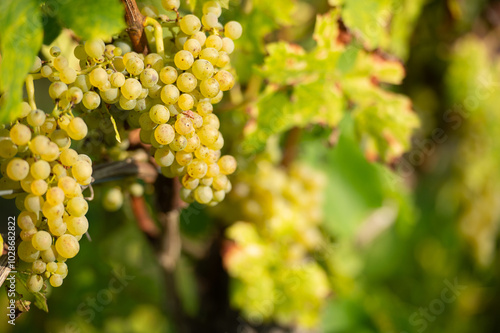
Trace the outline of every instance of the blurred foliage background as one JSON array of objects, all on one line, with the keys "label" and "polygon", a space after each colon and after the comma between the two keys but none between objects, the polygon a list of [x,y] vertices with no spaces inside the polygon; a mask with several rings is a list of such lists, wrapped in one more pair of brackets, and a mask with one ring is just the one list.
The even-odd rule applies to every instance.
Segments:
[{"label": "blurred foliage background", "polygon": [[[192,205],[181,213],[180,224],[184,248],[173,276],[162,273],[146,236],[138,228],[128,205],[115,213],[107,213],[100,205],[103,187],[99,187],[89,213],[91,242],[83,241],[79,255],[69,265],[70,273],[63,286],[50,293],[48,314],[34,308],[17,319],[15,328],[0,320],[0,332],[317,332],[340,333],[500,332],[500,257],[498,240],[500,220],[500,112],[500,1],[426,0],[331,0],[293,1],[231,0],[222,20],[236,19],[243,24],[244,34],[232,59],[241,84],[221,108],[220,115],[228,152],[239,156],[240,170],[226,204],[214,210]],[[17,214],[14,206],[1,200],[3,217]],[[294,159],[288,169],[278,166],[292,150]],[[0,292],[0,308],[6,309],[7,300],[4,287]],[[288,263],[301,262],[299,269]],[[159,3],[152,0],[140,4]]]}]

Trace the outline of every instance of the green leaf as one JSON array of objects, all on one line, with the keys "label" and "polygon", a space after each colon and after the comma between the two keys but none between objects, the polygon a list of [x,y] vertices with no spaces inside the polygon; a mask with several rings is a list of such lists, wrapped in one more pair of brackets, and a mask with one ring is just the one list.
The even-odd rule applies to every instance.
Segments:
[{"label": "green leaf", "polygon": [[27,286],[27,280],[29,279],[30,275],[26,273],[20,273],[16,274],[16,276],[17,281],[19,281],[34,298],[34,304],[40,309],[46,312],[48,312],[47,298],[45,294],[46,293],[38,292],[30,292]]},{"label": "green leaf", "polygon": [[119,0],[75,0],[62,2],[55,0],[46,1],[56,17],[61,21],[63,26],[71,29],[79,36],[87,40],[94,38],[104,38],[118,33],[126,27],[124,19],[124,7]]},{"label": "green leaf", "polygon": [[303,48],[297,45],[291,44],[284,42],[276,42],[278,43],[268,44],[267,49],[269,56],[265,58],[265,63],[261,72],[262,76],[269,80],[271,82],[279,84],[294,84],[303,81],[307,72],[308,65],[307,60],[307,56]]},{"label": "green leaf", "polygon": [[0,123],[10,122],[14,120],[20,112],[23,93],[22,92],[22,87],[27,74],[34,62],[35,57],[39,50],[42,44],[43,35],[42,24],[40,18],[40,10],[35,0],[18,0],[14,1],[0,1],[0,28],[2,32],[0,42],[0,53],[2,57],[0,64],[0,93],[4,94],[1,99],[0,106]]}]

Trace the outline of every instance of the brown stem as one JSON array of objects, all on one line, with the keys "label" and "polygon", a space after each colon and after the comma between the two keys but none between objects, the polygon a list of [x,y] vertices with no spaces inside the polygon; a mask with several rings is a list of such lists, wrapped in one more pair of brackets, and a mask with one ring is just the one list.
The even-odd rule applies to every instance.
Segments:
[{"label": "brown stem", "polygon": [[125,6],[126,13],[125,14],[125,19],[128,26],[128,32],[131,39],[132,44],[134,51],[139,53],[148,54],[148,47],[147,40],[143,25],[145,18],[141,13],[137,5],[135,0],[121,0]]},{"label": "brown stem", "polygon": [[158,237],[160,233],[159,229],[151,217],[147,209],[146,201],[145,201],[144,197],[137,197],[131,196],[130,201],[131,199],[131,207],[135,218],[140,229],[148,236],[153,239]]},{"label": "brown stem", "polygon": [[287,138],[285,144],[283,157],[281,163],[281,165],[287,168],[292,164],[296,157],[298,150],[298,145],[300,138],[301,132],[300,128],[295,127],[290,130]]}]

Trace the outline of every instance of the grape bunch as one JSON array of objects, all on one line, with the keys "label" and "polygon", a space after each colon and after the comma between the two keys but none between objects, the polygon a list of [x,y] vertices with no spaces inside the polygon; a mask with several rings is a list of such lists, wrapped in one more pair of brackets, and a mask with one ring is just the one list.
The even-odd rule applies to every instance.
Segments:
[{"label": "grape bunch", "polygon": [[[54,66],[44,65],[41,72],[49,78],[60,77],[50,87],[51,97],[60,98],[63,105],[77,105],[83,114],[102,109],[121,110],[129,128],[140,128],[140,139],[143,144],[151,145],[150,150],[163,175],[170,178],[179,177],[182,183],[181,198],[190,203],[196,201],[203,204],[214,205],[222,201],[231,188],[231,184],[227,176],[235,171],[237,164],[235,158],[229,155],[221,156],[224,139],[219,130],[220,124],[218,117],[213,113],[213,105],[221,101],[223,94],[234,86],[235,80],[231,72],[229,55],[234,51],[234,40],[240,37],[242,32],[241,25],[233,20],[223,26],[217,21],[222,11],[217,2],[207,2],[204,6],[202,20],[191,14],[178,17],[170,23],[174,35],[164,39],[166,54],[152,53],[145,55],[131,51],[127,40],[119,40],[107,45],[101,40],[92,40],[75,48],[75,56],[79,59],[82,70],[80,75],[76,75],[66,66],[67,60],[59,54],[53,61]],[[177,12],[179,1],[163,1],[165,9]],[[149,5],[143,12],[154,16],[157,11]],[[69,98],[76,94],[79,98]]]},{"label": "grape bunch", "polygon": [[[72,140],[81,140],[87,135],[87,126],[82,119],[71,114],[71,106],[65,111],[58,108],[50,115],[39,109],[33,108],[26,102],[21,103],[22,114],[14,123],[0,130],[1,189],[15,191],[3,197],[15,198],[16,207],[21,211],[16,222],[21,230],[20,236],[22,240],[18,248],[19,259],[27,263],[32,263],[31,274],[26,284],[30,291],[39,292],[47,279],[54,288],[60,286],[68,273],[66,260],[75,256],[79,251],[79,241],[88,229],[88,221],[85,216],[88,210],[88,204],[82,193],[82,187],[91,183],[92,177],[92,161],[87,155],[81,154],[70,148]],[[71,100],[73,92],[65,89],[64,99]],[[56,99],[58,105],[62,99]]]},{"label": "grape bunch", "polygon": [[322,174],[300,164],[293,165],[286,171],[265,159],[259,159],[254,170],[250,169],[238,175],[233,190],[223,204],[212,209],[213,214],[232,224],[225,233],[229,241],[223,254],[224,264],[233,282],[232,304],[241,310],[246,319],[250,321],[276,321],[286,325],[296,325],[307,328],[316,327],[322,309],[330,292],[329,282],[326,273],[315,256],[323,250],[327,242],[324,238],[319,227],[322,220],[323,191],[324,179]]}]

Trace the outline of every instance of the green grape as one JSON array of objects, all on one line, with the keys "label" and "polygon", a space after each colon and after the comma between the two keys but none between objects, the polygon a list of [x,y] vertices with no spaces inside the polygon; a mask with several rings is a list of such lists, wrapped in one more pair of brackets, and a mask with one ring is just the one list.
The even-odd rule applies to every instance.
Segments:
[{"label": "green grape", "polygon": [[26,211],[22,211],[19,215],[17,221],[19,227],[23,230],[30,230],[34,228],[37,221],[37,218],[35,214],[31,212]]},{"label": "green grape", "polygon": [[158,54],[154,53],[150,53],[145,57],[144,62],[145,66],[148,67],[148,66],[156,71],[158,74],[164,66],[164,64],[163,57]]},{"label": "green grape", "polygon": [[124,110],[130,110],[134,109],[137,105],[137,100],[135,99],[130,100],[125,97],[122,94],[119,99],[119,106]]},{"label": "green grape", "polygon": [[151,68],[146,68],[141,74],[140,76],[140,80],[143,86],[147,88],[154,86],[158,81],[159,80],[159,76],[156,70],[155,70]]},{"label": "green grape", "polygon": [[194,191],[194,197],[196,201],[202,204],[208,204],[213,198],[213,192],[211,188],[207,186],[198,186]]},{"label": "green grape", "polygon": [[223,97],[223,93],[221,89],[217,95],[217,96],[211,99],[210,98],[210,103],[215,104],[219,103],[222,99]]},{"label": "green grape", "polygon": [[157,104],[152,107],[151,108],[149,112],[149,116],[152,121],[157,124],[163,124],[167,123],[170,117],[170,113],[167,108],[163,105],[159,104]]},{"label": "green grape", "polygon": [[199,19],[199,18],[194,15],[190,14],[188,14],[181,19],[179,23],[180,28],[184,33],[188,35],[192,35],[198,31],[199,31],[201,27],[201,23]]},{"label": "green grape", "polygon": [[213,66],[208,60],[202,59],[198,59],[193,63],[192,70],[193,73],[198,80],[205,80],[213,76],[214,71],[214,67]]},{"label": "green grape", "polygon": [[192,39],[196,39],[199,43],[201,48],[205,43],[206,39],[207,38],[205,33],[201,31],[199,31],[197,32],[191,36]]},{"label": "green grape", "polygon": [[219,51],[219,55],[218,59],[216,63],[216,66],[220,68],[224,68],[226,66],[230,63],[230,58],[228,54],[224,51]]},{"label": "green grape", "polygon": [[32,272],[36,274],[41,274],[45,272],[46,268],[46,263],[42,260],[38,259],[34,261],[32,265]]},{"label": "green grape", "polygon": [[61,286],[63,282],[63,278],[58,274],[53,274],[52,276],[51,274],[49,281],[52,287],[57,287]]},{"label": "green grape", "polygon": [[[130,193],[133,197],[142,197],[144,194],[144,187],[142,184],[138,183],[134,183],[130,185],[128,189]],[[155,151],[155,155],[156,157],[156,153]]]},{"label": "green grape", "polygon": [[73,165],[71,169],[73,177],[79,182],[85,181],[87,179],[92,176],[92,166],[88,163],[85,161],[79,161]]},{"label": "green grape", "polygon": [[197,112],[202,116],[208,115],[209,114],[213,112],[213,106],[210,102],[206,101],[202,101],[197,104]]},{"label": "green grape", "polygon": [[77,163],[79,159],[78,154],[74,149],[68,148],[69,149],[65,149],[61,150],[60,159],[61,163],[65,166],[70,167]]},{"label": "green grape", "polygon": [[213,66],[215,66],[217,62],[219,55],[219,53],[217,49],[210,47],[205,47],[200,53],[199,58],[202,59],[209,61]]},{"label": "green grape", "polygon": [[73,235],[65,234],[56,239],[56,244],[55,242],[57,253],[66,258],[73,258],[79,251],[80,247],[78,241]]},{"label": "green grape", "polygon": [[175,123],[175,130],[180,134],[184,136],[188,136],[190,134],[194,132],[194,127],[192,121],[187,117],[178,116],[178,117]]},{"label": "green grape", "polygon": [[163,147],[158,149],[157,149],[154,155],[155,160],[160,167],[166,167],[171,166],[175,158],[175,154],[167,147]]},{"label": "green grape", "polygon": [[218,176],[213,177],[213,181],[212,186],[216,191],[221,190],[225,190],[225,189],[227,186],[229,180],[228,180],[227,176],[223,174],[216,175]]},{"label": "green grape", "polygon": [[154,131],[154,136],[157,142],[161,145],[167,145],[174,141],[175,139],[175,131],[171,125],[167,124],[160,124]]},{"label": "green grape", "polygon": [[110,88],[105,91],[100,91],[99,94],[103,101],[109,104],[113,104],[117,103],[120,99],[121,96],[119,88]]},{"label": "green grape", "polygon": [[201,143],[204,145],[208,146],[213,144],[216,142],[219,135],[219,131],[215,128],[211,126],[202,126],[198,131],[197,133],[200,138]]},{"label": "green grape", "polygon": [[45,134],[49,134],[49,135],[55,131],[57,127],[57,123],[54,117],[48,117],[40,128],[44,135]]},{"label": "green grape", "polygon": [[203,26],[204,26],[209,29],[212,29],[216,27],[218,22],[218,18],[214,13],[210,12],[209,12],[202,16],[202,21],[201,19]]},{"label": "green grape", "polygon": [[65,83],[68,84],[75,82],[77,75],[76,71],[72,68],[71,67],[67,67],[60,71],[60,80]]},{"label": "green grape", "polygon": [[68,67],[68,61],[64,56],[60,55],[53,60],[53,65],[56,70],[60,72],[64,70],[64,69]]},{"label": "green grape", "polygon": [[161,0],[163,8],[169,11],[177,11],[180,5],[180,0]]},{"label": "green grape", "polygon": [[166,104],[175,104],[177,101],[179,97],[179,89],[175,86],[171,84],[168,84],[163,87],[161,91],[161,100]]},{"label": "green grape", "polygon": [[[235,47],[234,44],[233,40],[227,37],[223,37],[225,38],[222,38],[222,51],[226,52],[226,54],[231,54],[234,50]],[[219,53],[219,57],[220,59],[220,55]]]},{"label": "green grape", "polygon": [[240,23],[235,21],[231,21],[227,23],[226,23],[224,27],[224,32],[225,36],[233,40],[235,40],[241,37],[242,33],[242,27]]},{"label": "green grape", "polygon": [[49,262],[46,267],[46,271],[50,273],[55,273],[58,267],[57,263],[53,262]]},{"label": "green grape", "polygon": [[200,180],[192,177],[187,174],[185,174],[182,178],[182,184],[186,189],[193,190],[197,188],[199,184]]},{"label": "green grape", "polygon": [[67,176],[65,176],[58,179],[58,187],[64,192],[65,196],[72,198],[77,196],[77,192],[78,192],[77,188],[79,188],[78,184],[77,184],[76,180],[71,177]]},{"label": "green grape", "polygon": [[81,89],[77,87],[70,87],[66,93],[66,99],[72,103],[75,104],[77,104],[81,102],[83,97],[83,93]]},{"label": "green grape", "polygon": [[225,70],[220,70],[214,77],[218,82],[220,86],[220,91],[225,91],[229,90],[234,86],[235,82],[234,78],[231,73]]},{"label": "green grape", "polygon": [[18,147],[10,140],[1,140],[0,143],[0,157],[5,158],[11,158],[15,156],[16,155],[18,151]]},{"label": "green grape", "polygon": [[125,77],[122,73],[118,72],[112,73],[109,79],[110,83],[113,87],[119,88],[123,86],[125,82],[126,78]]},{"label": "green grape", "polygon": [[139,119],[139,123],[142,130],[148,131],[152,131],[156,128],[157,124],[151,118],[151,116],[149,112],[146,112],[142,113]]},{"label": "green grape", "polygon": [[87,109],[92,110],[96,109],[100,104],[101,100],[100,95],[92,91],[87,91],[83,96],[82,100],[83,104]]},{"label": "green grape", "polygon": [[[85,234],[88,230],[89,224],[88,226],[88,221],[86,217],[82,215],[78,217],[72,216],[67,219],[67,223],[66,223],[68,231],[73,235],[78,236]],[[83,198],[82,200],[86,202]],[[72,199],[73,200],[77,198]]]},{"label": "green grape", "polygon": [[29,72],[32,73],[36,73],[40,70],[42,66],[42,62],[40,58],[37,56],[36,56],[32,67]]},{"label": "green grape", "polygon": [[193,155],[190,153],[183,151],[177,151],[176,155],[175,156],[176,160],[179,165],[184,166],[188,165],[193,159]]},{"label": "green grape", "polygon": [[218,118],[215,114],[211,113],[203,117],[203,125],[206,126],[206,125],[211,126],[217,129],[221,128],[220,127],[220,122]]},{"label": "green grape", "polygon": [[144,111],[149,108],[148,107],[146,100],[147,99],[140,99],[136,100],[136,105],[133,110],[138,112],[135,113],[137,114],[140,114],[140,112]]},{"label": "green grape", "polygon": [[55,272],[57,274],[61,274],[59,275],[63,276],[68,273],[68,268],[66,263],[62,262],[58,262],[57,265],[58,266]]},{"label": "green grape", "polygon": [[207,176],[206,176],[201,179],[200,180],[200,184],[204,186],[211,186],[213,182],[213,178],[207,178]]},{"label": "green grape", "polygon": [[47,65],[43,65],[40,71],[40,72],[43,77],[48,78],[53,72],[51,67]]},{"label": "green grape", "polygon": [[183,48],[184,43],[189,39],[189,36],[186,34],[182,32],[180,32],[175,38],[175,46],[177,49],[182,50]]},{"label": "green grape", "polygon": [[[66,205],[66,209],[69,214],[74,217],[81,217],[85,215],[87,213],[88,209],[88,204],[87,202],[84,198],[80,197],[76,197],[69,200]],[[68,228],[72,231],[68,224]]]},{"label": "green grape", "polygon": [[85,53],[85,49],[84,45],[80,44],[76,46],[73,52],[76,58],[80,60],[86,60],[87,58],[88,57],[86,51]]},{"label": "green grape", "polygon": [[137,80],[132,78],[128,78],[130,79],[126,79],[124,84],[120,89],[121,92],[124,97],[130,100],[133,100],[138,98],[142,91],[142,87],[141,83]]},{"label": "green grape", "polygon": [[198,135],[194,134],[187,138],[187,144],[185,148],[184,149],[185,152],[193,153],[200,145],[201,144]]},{"label": "green grape", "polygon": [[215,143],[209,146],[209,148],[216,151],[222,149],[224,145],[224,139],[221,133],[219,131],[219,135]]},{"label": "green grape", "polygon": [[33,110],[28,114],[27,119],[29,125],[33,127],[37,127],[42,126],[45,121],[46,117],[46,115],[44,111],[36,109],[37,110]]},{"label": "green grape", "polygon": [[61,203],[56,205],[52,205],[47,202],[44,202],[42,209],[43,214],[49,219],[55,219],[60,218],[63,216],[65,209],[64,210],[64,205]]},{"label": "green grape", "polygon": [[48,186],[47,182],[43,180],[39,179],[38,180],[34,180],[31,184],[31,193],[33,193],[35,195],[40,196],[46,193]]},{"label": "green grape", "polygon": [[177,52],[174,57],[174,62],[177,67],[182,70],[186,70],[190,68],[191,68],[192,64],[193,64],[194,60],[193,54],[191,52],[184,50],[180,50],[182,51]]},{"label": "green grape", "polygon": [[204,160],[207,164],[216,163],[220,157],[221,153],[221,152],[217,150],[217,151],[210,149],[208,149],[208,153]]},{"label": "green grape", "polygon": [[106,71],[102,68],[99,67],[94,69],[90,72],[89,77],[91,84],[96,87],[103,87],[109,82],[108,79],[108,75]]},{"label": "green grape", "polygon": [[180,151],[184,149],[187,145],[187,141],[186,137],[177,133],[176,133],[172,141],[170,142],[169,147],[174,151]]},{"label": "green grape", "polygon": [[24,240],[19,244],[18,251],[18,255],[20,259],[24,261],[29,263],[33,263],[36,259],[38,259],[40,255],[40,251],[36,250],[33,246],[31,241],[24,241]]},{"label": "green grape", "polygon": [[132,57],[125,62],[125,67],[126,69],[131,75],[136,76],[140,75],[141,73],[144,69],[144,61],[137,57]]},{"label": "green grape", "polygon": [[18,181],[22,180],[27,177],[30,169],[28,162],[22,159],[18,158],[13,158],[7,165],[6,173],[9,178],[15,181]]},{"label": "green grape", "polygon": [[16,123],[11,129],[9,134],[11,139],[13,143],[20,146],[28,144],[31,139],[31,132],[28,126],[24,125],[20,123]]},{"label": "green grape", "polygon": [[78,117],[74,117],[70,122],[68,127],[67,128],[67,133],[70,137],[71,138],[75,140],[80,140],[86,137],[88,130],[87,126],[83,119]]},{"label": "green grape", "polygon": [[49,265],[50,263],[55,261],[57,257],[57,252],[55,246],[56,245],[52,245],[50,249],[41,252],[41,257],[44,262],[47,263],[46,267],[46,271],[48,271]]},{"label": "green grape", "polygon": [[198,57],[201,51],[201,46],[200,42],[196,39],[189,39],[184,43],[183,48],[184,50],[190,52],[194,58]]},{"label": "green grape", "polygon": [[98,39],[94,39],[87,41],[84,45],[84,49],[86,53],[88,56],[96,59],[102,57],[103,54],[105,50],[105,45],[102,40]]},{"label": "green grape", "polygon": [[42,288],[43,286],[43,279],[40,275],[36,274],[34,274],[30,276],[26,282],[26,285],[29,291],[35,293],[39,292]]},{"label": "green grape", "polygon": [[108,211],[113,212],[118,210],[122,207],[123,203],[123,195],[121,189],[118,187],[114,187],[110,189],[105,193],[105,194],[103,202],[103,207]]},{"label": "green grape", "polygon": [[163,86],[158,84],[157,84],[148,89],[148,96],[153,99],[157,99],[161,97],[161,93]]},{"label": "green grape", "polygon": [[222,13],[222,9],[219,3],[215,1],[208,1],[203,4],[202,10],[203,14],[214,13],[217,18],[220,17],[221,13]]},{"label": "green grape", "polygon": [[176,69],[174,67],[170,66],[165,66],[167,67],[162,68],[160,72],[160,80],[165,84],[170,84],[174,83],[177,79],[178,74]]},{"label": "green grape", "polygon": [[176,177],[184,175],[186,172],[186,167],[184,166],[179,165],[175,160],[174,162],[170,167],[172,177]]},{"label": "green grape", "polygon": [[224,190],[220,190],[218,191],[214,191],[213,194],[213,200],[215,200],[217,202],[222,202],[224,200],[226,193]]},{"label": "green grape", "polygon": [[44,251],[48,249],[49,249],[52,244],[52,237],[49,232],[43,231],[38,231],[33,237],[31,241],[34,248],[39,251]]},{"label": "green grape", "polygon": [[197,158],[191,161],[187,166],[187,171],[190,176],[194,178],[202,178],[206,175],[207,169],[207,163]]},{"label": "green grape", "polygon": [[[71,144],[71,140],[67,134],[65,130],[57,130],[57,129],[52,133],[50,135],[50,140],[55,143],[58,147],[62,148],[67,147]],[[35,153],[37,153],[33,150],[33,146],[30,146],[31,150]],[[49,144],[50,143],[47,143],[47,148]]]},{"label": "green grape", "polygon": [[206,146],[202,145],[201,145],[195,150],[195,154],[196,158],[203,160],[207,157],[208,157],[210,150]]},{"label": "green grape", "polygon": [[210,35],[207,39],[205,43],[206,47],[208,48],[212,48],[218,51],[221,50],[222,46],[222,39],[217,35]]},{"label": "green grape", "polygon": [[215,97],[219,93],[220,87],[218,80],[214,78],[208,78],[210,79],[203,80],[200,85],[200,90],[204,97],[211,98]]},{"label": "green grape", "polygon": [[67,230],[67,225],[64,223],[62,223],[62,224],[56,227],[52,226],[49,225],[49,230],[52,235],[57,236],[61,236],[65,234]]},{"label": "green grape", "polygon": [[197,84],[197,80],[195,76],[190,73],[186,72],[179,75],[179,76],[177,80],[177,86],[179,90],[183,92],[188,93],[192,91],[196,88]]},{"label": "green grape", "polygon": [[72,85],[81,89],[83,93],[85,93],[89,91],[92,87],[92,85],[91,83],[88,75],[78,75],[76,78],[75,82]]},{"label": "green grape", "polygon": [[61,188],[57,187],[52,187],[47,191],[46,196],[46,198],[47,202],[51,205],[57,205],[63,203],[65,196],[64,192]]},{"label": "green grape", "polygon": [[50,162],[54,161],[58,158],[59,154],[59,148],[57,144],[53,142],[49,142],[49,143],[46,150],[40,154],[42,159],[48,162]]},{"label": "green grape", "polygon": [[198,129],[202,127],[203,123],[203,117],[201,116],[197,113],[196,112],[192,112],[190,115],[195,129]]},{"label": "green grape", "polygon": [[30,243],[33,236],[39,231],[35,228],[27,230],[22,230],[20,234],[20,238],[24,241],[29,241]]}]

